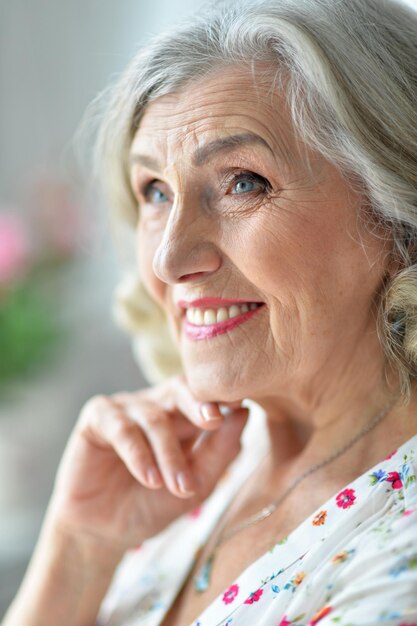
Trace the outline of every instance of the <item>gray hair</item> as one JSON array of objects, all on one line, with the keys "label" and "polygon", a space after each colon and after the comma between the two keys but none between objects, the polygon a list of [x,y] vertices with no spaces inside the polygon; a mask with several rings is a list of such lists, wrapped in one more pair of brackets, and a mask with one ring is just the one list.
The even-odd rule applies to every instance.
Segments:
[{"label": "gray hair", "polygon": [[[133,137],[148,103],[163,95],[174,92],[207,73],[231,64],[247,64],[251,68],[256,61],[267,61],[271,67],[271,88],[279,88],[285,75],[285,96],[296,132],[306,146],[318,152],[335,165],[353,186],[361,191],[368,227],[374,223],[386,227],[387,236],[393,239],[393,254],[398,263],[398,270],[383,287],[376,303],[377,329],[387,360],[399,373],[404,398],[409,399],[412,380],[417,377],[417,26],[417,12],[397,0],[262,0],[211,3],[189,20],[153,38],[133,59],[113,89],[95,146],[100,176],[106,187],[114,215],[133,228],[137,224],[138,208],[128,180],[128,154]],[[136,337],[135,350],[148,377],[155,381],[180,371],[181,363],[162,312],[143,287],[136,273],[115,290],[115,314],[117,322]]]}]

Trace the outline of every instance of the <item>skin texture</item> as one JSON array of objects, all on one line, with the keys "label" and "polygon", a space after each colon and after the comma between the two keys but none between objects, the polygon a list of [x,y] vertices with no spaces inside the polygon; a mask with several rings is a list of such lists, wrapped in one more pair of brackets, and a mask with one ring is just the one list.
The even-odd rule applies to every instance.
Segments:
[{"label": "skin texture", "polygon": [[[301,143],[294,132],[283,94],[271,92],[267,72],[253,73],[244,67],[231,67],[202,78],[174,94],[161,97],[147,106],[131,147],[131,184],[138,201],[137,245],[139,270],[147,290],[165,311],[182,359],[186,381],[193,396],[202,401],[239,401],[250,397],[266,409],[271,453],[224,517],[225,528],[233,528],[274,500],[300,474],[341,447],[398,394],[397,375],[386,366],[376,330],[376,302],[384,282],[395,269],[390,253],[393,243],[381,227],[367,228],[362,209],[366,197],[354,189],[333,164]],[[415,433],[415,393],[407,407],[397,401],[381,423],[340,457],[297,487],[271,517],[231,538],[221,548],[214,565],[210,589],[199,597],[188,581],[167,616],[163,626],[191,623],[251,562],[268,550],[278,535],[284,537],[332,495]],[[191,341],[183,331],[183,313],[177,301],[214,297],[264,303],[263,308],[247,322],[226,333],[210,339]],[[254,134],[261,140],[237,144],[226,150],[208,151],[206,146],[221,138]],[[195,568],[196,573],[210,552],[210,541]]]},{"label": "skin texture", "polygon": [[[138,263],[146,288],[166,312],[183,360],[185,376],[192,392],[199,400],[236,401],[248,397],[260,403],[267,411],[275,463],[294,456],[298,469],[339,446],[385,405],[396,385],[391,371],[391,390],[386,389],[383,353],[377,337],[374,301],[390,268],[390,240],[376,227],[371,234],[360,217],[363,198],[350,186],[334,165],[301,144],[294,132],[282,93],[271,93],[265,73],[257,82],[246,67],[230,67],[206,76],[174,94],[163,96],[148,105],[131,146],[131,182],[140,207],[137,234]],[[182,312],[176,304],[181,299],[189,300],[207,296],[262,302],[266,305],[251,320],[227,333],[208,340],[190,341],[182,331]],[[195,163],[195,152],[219,137],[255,132],[267,145],[253,143],[214,153],[205,162]],[[357,457],[366,462],[381,453],[381,444],[391,423],[387,418],[370,440],[356,446]],[[259,180],[241,174],[248,171],[269,180],[267,187]],[[310,170],[305,164],[301,154],[309,154]],[[408,409],[396,409],[395,420]],[[409,432],[405,426],[400,438]]]},{"label": "skin texture", "polygon": [[[361,217],[362,196],[352,189],[336,168],[319,155],[305,149],[294,134],[282,94],[272,92],[266,71],[254,75],[243,66],[216,71],[176,93],[153,101],[146,110],[131,147],[131,182],[141,210],[137,231],[138,264],[146,287],[166,312],[183,361],[184,374],[147,389],[91,398],[83,407],[61,462],[39,542],[27,574],[2,626],[91,626],[123,552],[155,534],[177,517],[196,507],[210,494],[240,449],[240,440],[249,412],[239,404],[247,397],[265,408],[272,449],[223,516],[226,529],[236,525],[274,500],[301,472],[342,446],[392,398],[398,383],[394,372],[384,369],[383,353],[377,338],[374,301],[387,275],[393,271],[389,253],[391,242],[379,227],[368,232]],[[415,391],[408,407],[397,403],[382,423],[343,455],[299,485],[272,516],[232,537],[221,546],[209,591],[198,596],[187,582],[164,622],[164,626],[187,625],[252,562],[348,482],[386,456],[415,433]],[[210,296],[265,303],[248,322],[210,340],[192,341],[182,332],[183,311],[177,305],[179,299],[190,300]],[[207,143],[237,134],[247,139],[225,149],[207,152]],[[205,421],[199,403],[207,401],[217,419]],[[215,529],[196,566],[200,566],[220,528]],[[216,403],[223,402],[233,411],[223,420]],[[301,155],[310,157],[309,169]]]}]

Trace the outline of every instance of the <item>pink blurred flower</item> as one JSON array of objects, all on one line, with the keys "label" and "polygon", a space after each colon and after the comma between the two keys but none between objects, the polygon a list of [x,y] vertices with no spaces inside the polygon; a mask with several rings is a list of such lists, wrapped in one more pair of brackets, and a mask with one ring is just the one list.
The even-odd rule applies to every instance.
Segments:
[{"label": "pink blurred flower", "polygon": [[23,220],[16,215],[9,212],[0,212],[0,284],[7,284],[20,279],[26,274],[30,265],[31,247],[28,231]]},{"label": "pink blurred flower", "polygon": [[75,255],[78,251],[85,235],[86,225],[85,218],[82,214],[82,208],[74,197],[74,192],[68,184],[60,180],[51,173],[36,178],[30,191],[30,209],[39,237],[39,255],[45,258],[54,257],[52,258],[66,259]]}]

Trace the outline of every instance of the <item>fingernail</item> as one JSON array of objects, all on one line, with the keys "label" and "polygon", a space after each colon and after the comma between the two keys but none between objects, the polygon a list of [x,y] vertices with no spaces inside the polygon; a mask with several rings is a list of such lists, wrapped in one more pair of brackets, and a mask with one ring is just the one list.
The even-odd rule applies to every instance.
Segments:
[{"label": "fingernail", "polygon": [[216,420],[217,421],[221,419],[222,417],[221,413],[217,405],[213,403],[207,403],[200,404],[200,412],[202,416],[205,421],[212,421]]},{"label": "fingernail", "polygon": [[191,494],[195,493],[193,487],[193,482],[191,476],[186,472],[178,472],[176,475],[176,481],[179,488],[182,493],[187,494]]},{"label": "fingernail", "polygon": [[156,468],[152,467],[150,467],[147,471],[147,478],[150,484],[155,487],[160,485],[161,483],[161,478],[159,472]]}]

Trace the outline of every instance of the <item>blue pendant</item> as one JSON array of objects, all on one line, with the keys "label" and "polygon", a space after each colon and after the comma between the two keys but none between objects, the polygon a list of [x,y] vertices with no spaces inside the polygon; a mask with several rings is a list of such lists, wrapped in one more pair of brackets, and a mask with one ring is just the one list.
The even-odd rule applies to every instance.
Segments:
[{"label": "blue pendant", "polygon": [[212,569],[213,559],[213,555],[211,555],[205,562],[195,577],[193,582],[194,588],[197,592],[202,592],[208,589]]}]

